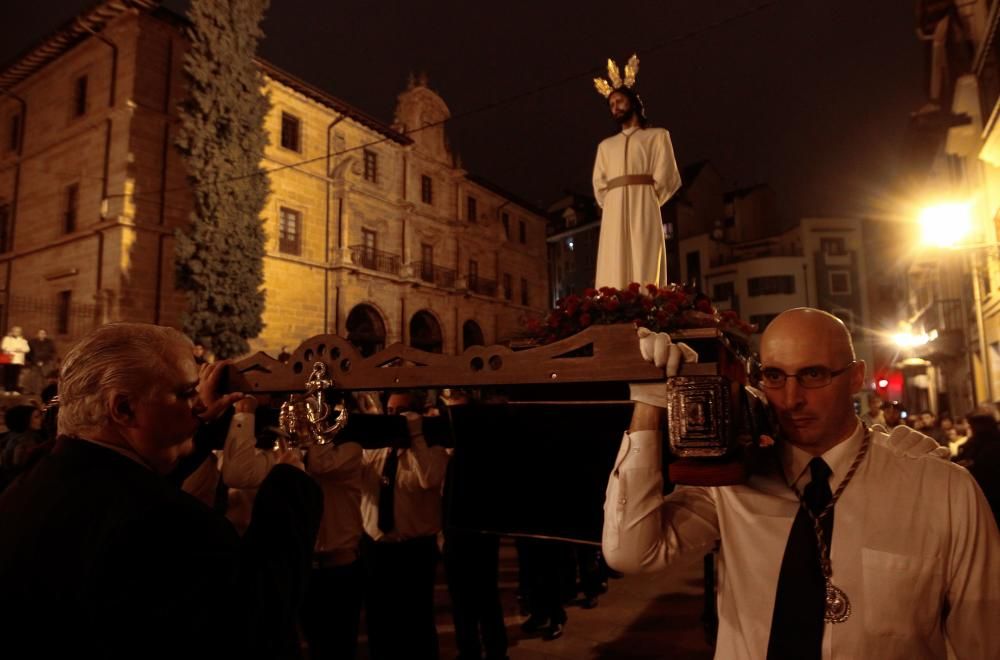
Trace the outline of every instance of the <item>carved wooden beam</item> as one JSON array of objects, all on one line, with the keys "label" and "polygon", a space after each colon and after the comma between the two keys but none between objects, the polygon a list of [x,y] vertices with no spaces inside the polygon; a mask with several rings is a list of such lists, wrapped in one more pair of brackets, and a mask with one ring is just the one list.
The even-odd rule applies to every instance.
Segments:
[{"label": "carved wooden beam", "polygon": [[[499,345],[471,347],[458,356],[429,353],[398,343],[392,345],[372,356],[363,359],[347,340],[336,335],[318,335],[304,341],[292,354],[285,364],[261,352],[239,362],[237,366],[256,392],[284,392],[301,391],[316,362],[324,363],[337,388],[344,390],[377,390],[401,388],[478,387],[496,385],[543,384],[620,381],[625,382],[663,380],[664,372],[643,359],[639,351],[635,328],[630,324],[592,326],[573,336],[548,345],[517,351]],[[672,335],[676,341],[711,339],[721,336],[715,328],[681,331]],[[699,364],[683,366],[682,374],[715,373],[715,365]]]}]

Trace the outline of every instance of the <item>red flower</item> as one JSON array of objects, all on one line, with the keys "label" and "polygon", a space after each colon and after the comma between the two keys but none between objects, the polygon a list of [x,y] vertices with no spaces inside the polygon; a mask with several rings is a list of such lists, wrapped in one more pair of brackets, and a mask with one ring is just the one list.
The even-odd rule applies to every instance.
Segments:
[{"label": "red flower", "polygon": [[580,323],[583,328],[587,327],[591,324],[592,320],[590,315],[584,312],[579,318]]},{"label": "red flower", "polygon": [[646,290],[650,296],[656,296],[659,290],[656,284],[646,284]]},{"label": "red flower", "polygon": [[620,306],[620,301],[615,297],[609,297],[604,299],[602,305],[606,311],[612,312],[618,310]]},{"label": "red flower", "polygon": [[631,282],[628,286],[627,290],[634,294],[638,294],[641,289],[641,285],[636,282]]},{"label": "red flower", "polygon": [[597,289],[593,288],[586,288],[584,291],[584,295],[585,297],[590,298],[596,296],[598,293]]},{"label": "red flower", "polygon": [[698,311],[709,314],[715,313],[710,300],[706,299],[702,299],[698,300],[695,306]]},{"label": "red flower", "polygon": [[592,309],[594,302],[589,298],[584,300],[580,306],[580,309],[584,312],[588,312]]}]

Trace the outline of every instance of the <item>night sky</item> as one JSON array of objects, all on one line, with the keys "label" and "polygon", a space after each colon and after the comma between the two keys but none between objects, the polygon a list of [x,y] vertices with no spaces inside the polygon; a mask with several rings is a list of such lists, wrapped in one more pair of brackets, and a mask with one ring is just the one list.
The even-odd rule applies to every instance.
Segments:
[{"label": "night sky", "polygon": [[[906,0],[666,0],[629,2],[507,0],[503,2],[339,0],[272,0],[260,54],[275,64],[390,123],[396,99],[411,72],[425,71],[456,117],[447,132],[466,169],[542,206],[571,189],[587,192],[596,142],[615,131],[603,101],[589,81],[609,55],[622,62],[635,50],[641,59],[638,87],[653,123],[670,129],[680,165],[710,159],[731,188],[768,182],[776,191],[785,216],[886,213],[884,199],[898,178],[900,146],[907,118],[925,99],[922,49],[914,31],[913,3]],[[42,2],[4,2],[0,12],[0,62],[5,63],[94,0],[46,0]],[[185,0],[168,0],[168,7],[184,10]]]}]

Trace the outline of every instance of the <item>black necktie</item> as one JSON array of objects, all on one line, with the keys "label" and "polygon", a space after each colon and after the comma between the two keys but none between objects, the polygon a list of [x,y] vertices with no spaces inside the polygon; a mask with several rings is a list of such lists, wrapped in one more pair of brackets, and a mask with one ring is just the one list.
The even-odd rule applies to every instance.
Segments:
[{"label": "black necktie", "polygon": [[390,533],[394,528],[394,492],[395,482],[398,466],[397,448],[391,447],[385,461],[383,469],[379,495],[378,526],[383,533]]},{"label": "black necktie", "polygon": [[[815,528],[810,516],[800,507],[789,535],[779,577],[767,656],[768,660],[819,660],[822,656],[825,602],[825,582],[822,574]],[[811,482],[804,488],[803,499],[815,515],[819,515],[832,498],[829,482],[830,467],[818,456],[810,461]],[[832,539],[833,509],[821,520],[827,547]]]}]

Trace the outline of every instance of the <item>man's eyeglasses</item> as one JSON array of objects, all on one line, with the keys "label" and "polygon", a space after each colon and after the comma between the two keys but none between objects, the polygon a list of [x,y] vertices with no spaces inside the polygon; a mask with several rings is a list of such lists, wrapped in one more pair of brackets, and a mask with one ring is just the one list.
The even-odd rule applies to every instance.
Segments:
[{"label": "man's eyeglasses", "polygon": [[819,365],[806,367],[793,374],[788,374],[776,368],[765,368],[761,370],[761,383],[765,388],[774,389],[783,388],[789,377],[795,378],[803,388],[812,389],[821,388],[830,384],[835,377],[849,370],[855,365],[857,361],[852,361],[843,368],[835,370]]}]

